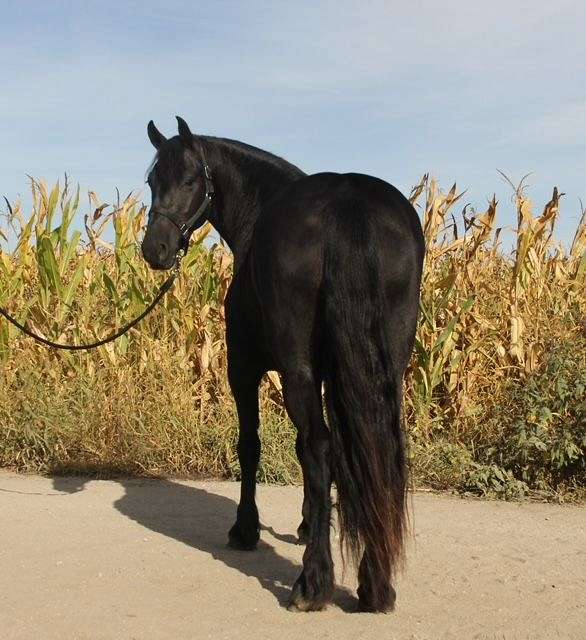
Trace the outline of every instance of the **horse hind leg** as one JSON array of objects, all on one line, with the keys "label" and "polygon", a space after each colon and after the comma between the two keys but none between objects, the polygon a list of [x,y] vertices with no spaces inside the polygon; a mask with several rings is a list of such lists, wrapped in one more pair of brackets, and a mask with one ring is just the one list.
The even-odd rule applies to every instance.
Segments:
[{"label": "horse hind leg", "polygon": [[329,460],[330,443],[328,430],[323,419],[321,398],[310,365],[297,367],[283,374],[283,389],[286,408],[298,432],[302,449],[302,462],[307,505],[305,512],[307,516],[307,544],[303,558],[303,569],[292,590],[289,608],[293,610],[310,611],[323,609],[331,599],[334,586],[334,575],[330,544],[331,486],[331,474]]},{"label": "horse hind leg", "polygon": [[[296,453],[302,468],[303,473],[304,495],[302,506],[302,520],[297,529],[297,543],[300,545],[306,545],[309,537],[309,525],[310,519],[308,489],[307,482],[304,471],[303,454],[303,439],[302,435],[299,431],[296,440]],[[316,392],[319,397],[321,402],[322,387],[321,376],[314,376]]]},{"label": "horse hind leg", "polygon": [[358,574],[358,580],[359,584],[357,592],[359,599],[359,610],[365,612],[388,612],[394,609],[396,598],[396,593],[394,588],[391,583],[392,575],[392,570],[390,562],[378,562],[373,553],[373,550],[367,547],[364,551],[359,567]]},{"label": "horse hind leg", "polygon": [[[309,523],[310,519],[309,510],[309,503],[307,482],[305,478],[305,473],[303,473],[304,477],[304,494],[302,510],[302,520],[297,530],[298,545],[306,545],[309,537]],[[296,452],[303,471],[304,466],[303,459],[304,454],[303,449],[303,438],[299,432],[296,439]]]},{"label": "horse hind leg", "polygon": [[[393,501],[394,509],[386,515],[394,523],[390,530],[395,532],[395,536],[388,540],[386,545],[380,546],[381,539],[377,539],[375,544],[366,544],[358,569],[358,587],[359,607],[361,611],[374,612],[388,612],[394,609],[396,598],[396,592],[392,583],[394,575],[401,561],[401,553],[396,553],[399,547],[398,542],[402,537],[404,528],[403,522],[405,494],[407,479],[407,471],[404,461],[399,461],[396,466],[398,471],[392,479],[391,491],[393,495]],[[402,389],[399,385],[396,390],[396,407],[402,407]],[[400,413],[395,416],[397,422],[393,430],[397,438],[401,438],[400,431]],[[407,354],[399,363],[406,362]],[[403,445],[399,445],[398,450],[403,452]]]}]

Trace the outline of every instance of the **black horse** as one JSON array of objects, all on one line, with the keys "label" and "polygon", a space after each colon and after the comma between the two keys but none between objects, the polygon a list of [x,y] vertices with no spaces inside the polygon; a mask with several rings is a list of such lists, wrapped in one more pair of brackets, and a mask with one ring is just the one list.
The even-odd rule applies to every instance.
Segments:
[{"label": "black horse", "polygon": [[[396,597],[391,582],[401,552],[406,516],[407,466],[404,435],[401,426],[402,380],[414,342],[424,248],[421,226],[414,208],[398,190],[382,180],[367,175],[323,173],[308,176],[287,161],[252,146],[232,140],[192,134],[184,120],[177,118],[179,135],[167,140],[150,121],[147,134],[158,152],[148,178],[153,200],[142,248],[144,257],[154,269],[169,269],[193,229],[209,220],[234,252],[235,272],[226,300],[226,314],[229,382],[236,402],[240,425],[238,452],[242,475],[241,494],[236,521],[229,533],[229,544],[239,549],[254,550],[259,538],[259,518],[255,500],[256,473],[260,455],[258,389],[261,378],[269,369],[280,372],[286,409],[297,430],[296,447],[304,478],[303,519],[297,534],[306,544],[302,572],[293,587],[289,606],[304,611],[324,609],[331,597],[335,580],[330,546],[331,482],[335,482],[342,547],[358,565],[359,605],[364,611],[392,610]],[[328,424],[323,420],[322,383],[324,387]],[[206,207],[214,186],[212,207]]]}]

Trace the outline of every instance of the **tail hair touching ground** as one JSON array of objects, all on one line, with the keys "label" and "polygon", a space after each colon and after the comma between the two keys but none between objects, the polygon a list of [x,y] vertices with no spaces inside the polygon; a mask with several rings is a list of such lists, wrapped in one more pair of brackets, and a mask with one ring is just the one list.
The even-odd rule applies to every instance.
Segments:
[{"label": "tail hair touching ground", "polygon": [[[407,519],[406,494],[408,473],[405,440],[401,425],[401,401],[402,375],[393,361],[387,327],[385,323],[382,285],[376,246],[368,220],[344,207],[331,214],[326,233],[323,288],[326,349],[325,382],[326,407],[331,434],[332,475],[337,488],[337,503],[342,555],[359,564],[359,581],[383,595],[388,590],[394,595],[390,582],[394,571],[403,559],[402,551]],[[367,599],[378,596],[362,593]]]}]

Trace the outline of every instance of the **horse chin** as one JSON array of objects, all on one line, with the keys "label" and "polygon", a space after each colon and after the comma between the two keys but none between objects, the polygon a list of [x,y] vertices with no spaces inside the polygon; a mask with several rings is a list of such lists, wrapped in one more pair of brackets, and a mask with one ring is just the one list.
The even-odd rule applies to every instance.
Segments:
[{"label": "horse chin", "polygon": [[167,271],[173,268],[175,264],[175,258],[173,258],[170,262],[166,263],[163,265],[157,267],[157,270],[163,271]]},{"label": "horse chin", "polygon": [[155,261],[151,261],[147,260],[148,264],[153,270],[160,271],[167,271],[171,269],[175,264],[175,256],[168,260],[163,262]]}]

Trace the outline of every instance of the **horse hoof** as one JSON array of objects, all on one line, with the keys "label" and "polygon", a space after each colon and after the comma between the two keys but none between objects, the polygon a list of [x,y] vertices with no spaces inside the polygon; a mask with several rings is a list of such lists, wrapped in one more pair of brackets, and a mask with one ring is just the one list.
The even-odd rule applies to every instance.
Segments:
[{"label": "horse hoof", "polygon": [[287,607],[289,611],[294,612],[304,612],[319,611],[324,610],[327,606],[327,602],[323,601],[311,601],[306,599],[302,596],[291,596]]},{"label": "horse hoof", "polygon": [[258,529],[241,530],[236,523],[229,531],[228,540],[228,546],[236,550],[249,551],[255,550],[260,537]]},{"label": "horse hoof", "polygon": [[296,612],[307,612],[324,610],[327,606],[328,602],[328,598],[322,597],[317,597],[313,599],[309,599],[304,595],[302,583],[299,579],[294,585],[292,591],[288,605],[288,610]]},{"label": "horse hoof", "polygon": [[392,612],[394,609],[394,605],[389,605],[381,607],[381,606],[377,607],[359,600],[358,607],[358,612],[363,613],[380,613],[384,614]]},{"label": "horse hoof", "polygon": [[395,607],[396,594],[392,587],[383,597],[373,597],[372,594],[366,594],[364,589],[363,591],[360,586],[357,593],[359,598],[358,609],[359,612],[370,613],[389,613],[393,611]]}]

